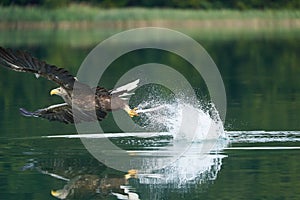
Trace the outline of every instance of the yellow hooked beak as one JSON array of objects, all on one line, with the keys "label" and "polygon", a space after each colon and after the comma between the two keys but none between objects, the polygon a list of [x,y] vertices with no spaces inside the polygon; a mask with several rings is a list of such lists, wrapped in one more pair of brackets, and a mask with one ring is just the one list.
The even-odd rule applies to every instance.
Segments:
[{"label": "yellow hooked beak", "polygon": [[59,194],[57,191],[51,190],[51,195],[55,197],[57,197]]},{"label": "yellow hooked beak", "polygon": [[67,195],[68,197],[69,191],[64,189],[60,189],[58,190],[54,191],[56,190],[51,190],[51,195],[59,199],[66,199]]},{"label": "yellow hooked beak", "polygon": [[55,95],[59,93],[59,90],[58,89],[54,89],[50,91],[50,95]]}]

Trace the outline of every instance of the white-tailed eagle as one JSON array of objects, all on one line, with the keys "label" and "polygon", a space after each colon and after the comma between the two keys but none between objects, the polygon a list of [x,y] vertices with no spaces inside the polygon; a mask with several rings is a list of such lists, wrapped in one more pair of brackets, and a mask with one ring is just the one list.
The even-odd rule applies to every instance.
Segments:
[{"label": "white-tailed eagle", "polygon": [[134,93],[129,93],[137,87],[139,80],[137,80],[128,84],[112,90],[108,90],[99,86],[95,88],[92,88],[87,85],[80,82],[65,69],[54,66],[31,56],[29,53],[21,51],[16,51],[6,48],[0,47],[0,65],[9,69],[19,72],[27,72],[35,74],[37,78],[40,76],[52,81],[59,85],[58,88],[51,90],[50,95],[58,95],[62,97],[64,101],[64,103],[53,105],[32,112],[20,107],[20,111],[22,115],[30,117],[39,117],[47,119],[51,121],[57,121],[67,123],[76,123],[92,121],[96,120],[101,121],[106,116],[108,111],[123,109],[128,113],[130,117],[137,116],[136,108],[130,109],[127,101],[129,96]]}]

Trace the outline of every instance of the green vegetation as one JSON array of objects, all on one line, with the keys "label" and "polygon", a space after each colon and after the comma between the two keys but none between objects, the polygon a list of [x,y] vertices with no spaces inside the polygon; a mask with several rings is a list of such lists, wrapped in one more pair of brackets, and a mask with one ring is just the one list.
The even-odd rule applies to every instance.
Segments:
[{"label": "green vegetation", "polygon": [[144,7],[151,8],[155,7],[174,8],[182,8],[205,9],[238,9],[242,10],[249,9],[291,9],[300,8],[300,2],[297,0],[267,0],[263,1],[259,0],[183,0],[169,0],[165,1],[153,0],[59,0],[55,1],[49,0],[0,0],[0,5],[20,5],[22,6],[27,5],[44,6],[42,7],[53,8],[60,7],[69,5],[72,3],[87,3],[95,6],[104,7]]},{"label": "green vegetation", "polygon": [[126,9],[118,8],[106,9],[84,5],[73,4],[67,7],[52,9],[47,9],[43,7],[22,7],[16,6],[0,7],[0,22],[21,22],[19,21],[39,22],[76,21],[87,21],[91,22],[115,20],[119,21],[132,20],[181,20],[222,19],[251,19],[255,18],[262,19],[300,19],[300,10],[249,10],[245,11],[233,10],[195,10],[173,9],[168,9],[154,8],[150,9],[142,8],[130,8]]}]

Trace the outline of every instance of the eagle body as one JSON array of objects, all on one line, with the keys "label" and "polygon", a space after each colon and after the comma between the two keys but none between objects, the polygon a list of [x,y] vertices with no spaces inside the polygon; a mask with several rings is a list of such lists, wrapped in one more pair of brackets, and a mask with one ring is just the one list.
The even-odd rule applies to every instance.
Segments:
[{"label": "eagle body", "polygon": [[29,53],[21,51],[16,51],[0,47],[0,65],[11,70],[19,72],[25,72],[34,73],[38,77],[43,77],[56,83],[59,87],[50,91],[50,95],[60,95],[64,101],[64,103],[53,105],[32,112],[20,107],[21,114],[28,117],[38,117],[47,119],[51,121],[57,121],[67,123],[76,123],[99,120],[100,121],[104,119],[108,111],[123,109],[128,113],[130,117],[137,116],[136,108],[130,109],[127,99],[134,93],[129,93],[138,87],[139,79],[118,88],[111,90],[98,86],[96,88],[92,88],[85,84],[79,81],[65,69],[57,67],[54,65],[50,65],[45,62],[31,56]]}]

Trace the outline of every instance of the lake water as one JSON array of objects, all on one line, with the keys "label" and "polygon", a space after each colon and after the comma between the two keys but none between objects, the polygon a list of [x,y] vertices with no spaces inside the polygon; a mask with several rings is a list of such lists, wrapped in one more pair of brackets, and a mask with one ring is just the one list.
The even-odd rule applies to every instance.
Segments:
[{"label": "lake water", "polygon": [[[131,195],[131,199],[151,200],[158,199],[174,200],[187,199],[300,199],[300,193],[300,162],[298,158],[300,154],[300,121],[299,117],[300,105],[300,60],[299,31],[284,31],[249,33],[211,34],[207,33],[203,34],[201,30],[182,31],[199,42],[211,56],[218,67],[224,82],[227,98],[227,114],[224,129],[220,129],[220,138],[216,140],[202,141],[200,137],[192,142],[180,137],[180,132],[170,132],[169,125],[174,125],[177,116],[172,94],[163,88],[157,87],[140,88],[130,102],[132,106],[137,106],[155,95],[157,101],[163,100],[168,103],[170,112],[159,117],[169,118],[168,122],[160,121],[162,126],[152,121],[154,117],[132,119],[143,126],[151,126],[151,135],[145,138],[145,133],[121,133],[111,114],[101,125],[106,134],[78,135],[74,126],[33,118],[25,118],[19,114],[19,108],[23,107],[32,110],[61,102],[61,98],[48,95],[56,85],[44,79],[37,80],[32,74],[17,73],[0,67],[0,177],[0,187],[1,199],[56,199],[53,195],[64,194],[66,199],[122,199],[121,195]],[[97,44],[120,30],[39,30],[31,31],[1,30],[0,46],[29,51],[33,55],[50,63],[66,68],[75,74],[85,57]],[[135,66],[152,62],[161,63],[172,67],[188,78],[202,103],[208,102],[209,96],[204,81],[189,67],[189,63],[175,55],[161,50],[146,49],[129,53],[117,59],[105,73],[100,82],[104,87],[111,88],[121,75]],[[107,138],[121,148],[126,150],[130,156],[138,158],[144,170],[125,172],[119,171],[106,166],[93,157],[85,147],[80,138],[100,142]],[[212,121],[203,114],[201,107],[194,106],[195,113],[190,115],[199,117],[204,126]],[[164,169],[146,170],[162,163],[167,164]],[[209,152],[203,151],[205,146],[212,147]],[[171,163],[166,159],[175,157]],[[203,129],[199,129],[199,136]],[[127,173],[129,179],[124,178]]]}]

